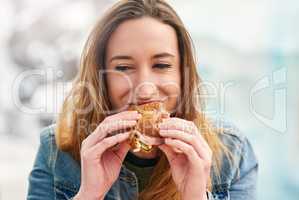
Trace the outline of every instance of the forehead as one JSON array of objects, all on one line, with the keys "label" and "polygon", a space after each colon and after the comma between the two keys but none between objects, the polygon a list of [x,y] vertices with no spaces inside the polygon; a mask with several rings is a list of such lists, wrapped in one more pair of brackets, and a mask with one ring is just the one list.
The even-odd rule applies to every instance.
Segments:
[{"label": "forehead", "polygon": [[111,56],[115,54],[130,54],[135,55],[147,53],[157,53],[157,51],[165,51],[177,55],[178,51],[177,37],[174,28],[155,19],[148,17],[142,17],[144,18],[130,20],[126,21],[119,25],[117,29],[113,33],[110,38],[108,42],[107,49],[107,56]]}]

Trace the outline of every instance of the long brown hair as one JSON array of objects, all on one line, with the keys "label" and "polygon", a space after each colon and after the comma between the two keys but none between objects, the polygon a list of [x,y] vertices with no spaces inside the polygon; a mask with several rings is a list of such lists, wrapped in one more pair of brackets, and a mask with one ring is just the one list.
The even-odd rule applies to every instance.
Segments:
[{"label": "long brown hair", "polygon": [[[65,101],[57,123],[56,134],[56,141],[58,146],[61,150],[69,152],[79,163],[80,159],[80,146],[82,142],[96,127],[106,116],[111,108],[112,110],[108,95],[106,79],[104,73],[99,73],[99,70],[105,70],[105,54],[107,44],[110,36],[115,29],[122,23],[127,20],[145,17],[150,17],[160,21],[173,27],[177,35],[181,65],[181,84],[182,92],[176,114],[176,116],[194,122],[209,145],[213,152],[213,160],[218,171],[220,170],[222,153],[228,151],[219,139],[215,129],[211,128],[210,124],[203,113],[203,102],[199,97],[202,92],[200,85],[201,81],[197,73],[196,66],[196,60],[194,54],[194,47],[191,39],[183,23],[172,7],[162,0],[122,0],[115,4],[101,19],[96,25],[85,44],[81,59],[80,68],[79,72],[75,80],[71,91]],[[139,195],[139,199],[150,200],[164,200],[181,199],[171,175],[170,168],[165,155],[162,155],[155,169],[148,185]],[[91,127],[89,130],[81,127]],[[211,188],[211,180],[209,185]]]}]

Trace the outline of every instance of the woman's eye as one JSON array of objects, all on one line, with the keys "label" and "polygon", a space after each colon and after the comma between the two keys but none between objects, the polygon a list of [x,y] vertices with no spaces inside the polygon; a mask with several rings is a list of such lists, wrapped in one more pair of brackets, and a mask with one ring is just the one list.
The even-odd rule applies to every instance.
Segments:
[{"label": "woman's eye", "polygon": [[165,68],[169,68],[172,66],[168,64],[155,64],[154,67],[157,68],[163,69]]},{"label": "woman's eye", "polygon": [[131,68],[128,66],[117,66],[114,68],[118,71],[125,71]]}]

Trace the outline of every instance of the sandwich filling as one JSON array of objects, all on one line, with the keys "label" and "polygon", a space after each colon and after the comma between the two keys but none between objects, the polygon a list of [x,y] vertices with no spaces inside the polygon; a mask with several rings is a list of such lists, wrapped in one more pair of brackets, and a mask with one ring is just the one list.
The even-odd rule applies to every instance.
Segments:
[{"label": "sandwich filling", "polygon": [[163,104],[160,102],[151,102],[153,103],[149,103],[140,105],[131,105],[129,106],[129,110],[135,110],[143,116],[137,121],[137,125],[135,127],[131,132],[130,137],[130,145],[131,145],[134,152],[142,151],[146,152],[150,152],[152,150],[153,146],[162,144],[165,141],[160,137],[159,132],[159,123],[161,123],[163,118],[167,118],[169,115],[167,111],[163,108]]}]

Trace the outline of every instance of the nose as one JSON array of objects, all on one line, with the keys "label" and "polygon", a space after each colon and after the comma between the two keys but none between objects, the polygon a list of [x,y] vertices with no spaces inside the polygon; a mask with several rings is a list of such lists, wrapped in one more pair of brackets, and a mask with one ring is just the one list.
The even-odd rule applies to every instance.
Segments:
[{"label": "nose", "polygon": [[144,101],[152,100],[157,98],[158,94],[158,90],[156,86],[153,82],[145,81],[144,82],[140,82],[136,87],[135,90],[134,94],[135,93],[136,100],[137,102]]},{"label": "nose", "polygon": [[140,65],[137,71],[136,76],[133,83],[134,87],[133,94],[133,98],[135,103],[147,101],[155,100],[159,98],[158,80],[157,75],[150,69],[152,69],[151,64],[150,64],[146,62]]}]

